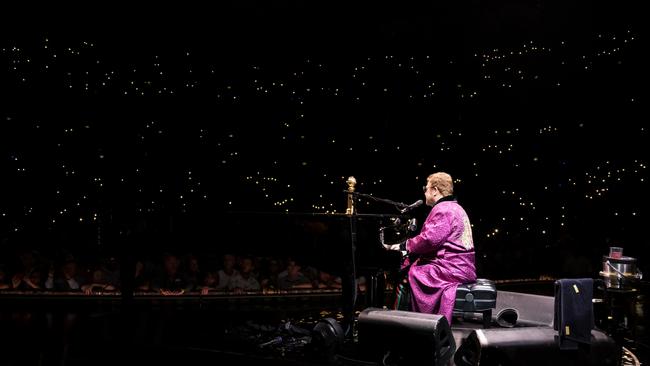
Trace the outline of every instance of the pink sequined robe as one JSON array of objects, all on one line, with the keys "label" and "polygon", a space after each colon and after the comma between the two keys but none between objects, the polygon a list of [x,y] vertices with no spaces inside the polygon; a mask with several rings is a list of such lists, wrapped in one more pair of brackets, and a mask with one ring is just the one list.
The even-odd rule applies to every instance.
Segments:
[{"label": "pink sequined robe", "polygon": [[476,281],[475,255],[470,221],[464,209],[454,200],[443,198],[432,209],[423,225],[420,234],[408,240],[406,244],[406,248],[412,258],[414,254],[418,258],[411,263],[407,259],[403,264],[403,268],[411,264],[408,275],[411,291],[411,303],[412,311],[418,312],[445,315],[450,325],[455,299],[456,291],[458,284]]}]

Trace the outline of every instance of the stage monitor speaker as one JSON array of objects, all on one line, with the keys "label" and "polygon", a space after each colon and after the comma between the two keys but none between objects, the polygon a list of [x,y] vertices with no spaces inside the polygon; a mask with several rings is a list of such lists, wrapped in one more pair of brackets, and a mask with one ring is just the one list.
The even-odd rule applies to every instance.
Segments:
[{"label": "stage monitor speaker", "polygon": [[359,347],[366,357],[385,363],[388,357],[393,362],[404,364],[415,362],[424,362],[429,365],[442,365],[447,364],[456,349],[454,339],[448,323],[444,316],[403,311],[374,308],[368,308],[360,313],[358,320],[358,339]]},{"label": "stage monitor speaker", "polygon": [[614,340],[601,331],[592,330],[591,345],[581,344],[578,350],[560,350],[556,339],[557,331],[547,327],[520,327],[522,328],[498,329],[479,329],[472,331],[459,347],[454,357],[454,362],[456,366],[519,365],[552,365],[556,366],[591,365],[620,365],[622,348],[616,344]]},{"label": "stage monitor speaker", "polygon": [[553,296],[544,296],[524,293],[520,293],[504,291],[498,291],[496,308],[493,313],[501,314],[505,311],[513,311],[517,313],[516,325],[532,326],[553,327],[554,305],[555,301]]}]

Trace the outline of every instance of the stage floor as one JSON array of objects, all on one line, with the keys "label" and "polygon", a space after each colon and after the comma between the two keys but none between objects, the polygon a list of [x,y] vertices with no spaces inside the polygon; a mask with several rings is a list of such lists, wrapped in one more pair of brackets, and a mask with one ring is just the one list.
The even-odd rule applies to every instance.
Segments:
[{"label": "stage floor", "polygon": [[[297,337],[292,339],[284,334],[282,342],[261,346],[277,337],[279,328],[289,323],[307,328],[323,317],[331,317],[341,321],[340,311],[332,310],[340,300],[339,294],[327,294],[304,294],[289,296],[234,297],[213,303],[197,303],[189,298],[177,299],[175,306],[166,306],[169,302],[156,300],[158,305],[152,308],[144,302],[136,304],[133,313],[127,313],[105,301],[97,308],[89,309],[89,298],[70,299],[75,306],[69,308],[67,299],[6,297],[0,300],[0,347],[13,350],[4,353],[0,365],[44,364],[48,361],[66,359],[65,365],[130,364],[135,360],[148,364],[185,364],[189,361],[196,364],[213,363],[225,364],[248,361],[274,365],[330,365],[332,360],[310,353],[304,341]],[[621,300],[634,298],[627,314],[619,313],[613,318],[596,325],[616,336],[616,342],[632,351],[643,363],[650,362],[648,355],[648,285],[643,283],[637,294],[623,296],[617,304],[619,310],[624,310],[628,304]],[[527,291],[536,305],[548,305],[548,295],[552,290],[552,282],[539,282],[499,283],[496,288],[512,291]],[[472,330],[483,327],[479,318],[452,322],[452,332],[457,349]],[[338,364],[346,362],[343,357],[354,359],[358,356],[354,339],[345,343]],[[534,320],[549,325],[553,315],[547,312]],[[597,318],[603,318],[603,303],[594,303]],[[626,364],[633,364],[633,357],[628,354]],[[506,291],[500,292],[500,298],[505,298]],[[33,358],[33,362],[25,362],[25,358]],[[547,296],[539,299],[533,296]],[[494,323],[491,329],[498,329]]]}]

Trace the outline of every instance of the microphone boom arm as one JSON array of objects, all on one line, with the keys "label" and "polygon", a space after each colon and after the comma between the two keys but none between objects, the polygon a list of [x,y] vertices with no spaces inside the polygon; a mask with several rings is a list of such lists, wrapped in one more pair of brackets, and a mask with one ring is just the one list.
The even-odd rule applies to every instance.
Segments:
[{"label": "microphone boom arm", "polygon": [[371,195],[357,192],[344,191],[345,193],[369,199],[380,202],[386,203],[395,206],[396,209],[400,210],[409,207],[409,205],[403,203],[390,200],[382,198],[375,197]]}]

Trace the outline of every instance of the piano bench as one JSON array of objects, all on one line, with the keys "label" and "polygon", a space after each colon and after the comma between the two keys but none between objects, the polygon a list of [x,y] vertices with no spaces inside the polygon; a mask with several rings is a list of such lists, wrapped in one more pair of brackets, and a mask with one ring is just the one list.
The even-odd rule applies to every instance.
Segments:
[{"label": "piano bench", "polygon": [[463,284],[459,285],[456,292],[456,298],[453,311],[455,315],[465,315],[465,313],[482,313],[483,328],[489,328],[491,323],[492,314],[492,310],[496,308],[496,302],[497,294],[494,282],[487,279],[477,279],[476,282]]}]

